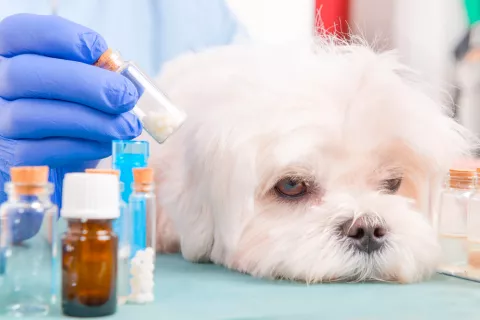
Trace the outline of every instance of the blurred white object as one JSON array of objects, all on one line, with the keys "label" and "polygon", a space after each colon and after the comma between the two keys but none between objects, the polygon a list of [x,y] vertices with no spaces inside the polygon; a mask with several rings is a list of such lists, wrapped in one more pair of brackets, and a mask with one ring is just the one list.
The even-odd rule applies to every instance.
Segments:
[{"label": "blurred white object", "polygon": [[419,72],[421,77],[431,86],[431,95],[446,102],[451,102],[450,95],[454,92],[455,68],[455,61],[452,52],[466,28],[467,24],[462,1],[451,1],[425,0],[421,1],[411,0],[394,1],[393,34],[393,45],[398,51],[403,62]]},{"label": "blurred white object", "polygon": [[479,138],[480,138],[480,25],[477,25],[471,29],[469,48],[471,48],[463,60],[459,63],[458,72],[458,79],[460,90],[460,98],[458,104],[458,120],[463,125]]},{"label": "blurred white object", "polygon": [[311,41],[314,28],[315,4],[315,0],[285,0],[281,1],[271,0],[226,0],[230,7],[247,29],[253,41],[264,43],[280,44],[295,41]]}]

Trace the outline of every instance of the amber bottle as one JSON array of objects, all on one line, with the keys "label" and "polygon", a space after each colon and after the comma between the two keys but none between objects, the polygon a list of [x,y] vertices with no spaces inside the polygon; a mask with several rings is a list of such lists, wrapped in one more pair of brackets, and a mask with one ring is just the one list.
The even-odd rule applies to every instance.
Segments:
[{"label": "amber bottle", "polygon": [[67,222],[67,229],[61,239],[62,253],[62,310],[65,315],[76,317],[97,317],[111,315],[116,312],[117,304],[117,268],[118,238],[113,229],[113,223],[119,215],[119,195],[118,178],[112,175],[101,174],[73,173],[65,175],[64,186],[62,217]]}]

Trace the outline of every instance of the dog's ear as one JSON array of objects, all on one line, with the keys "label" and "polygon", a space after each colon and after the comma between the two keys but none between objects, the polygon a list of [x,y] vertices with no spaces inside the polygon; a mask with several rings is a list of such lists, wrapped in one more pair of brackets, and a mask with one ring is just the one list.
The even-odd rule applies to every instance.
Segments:
[{"label": "dog's ear", "polygon": [[[189,150],[171,145],[158,146],[152,143],[152,155],[149,165],[155,169],[155,180],[157,187],[157,232],[156,236],[160,251],[167,252],[181,251],[185,259],[195,262],[209,262],[213,241],[214,224],[210,208],[206,206],[207,192],[205,185],[209,180],[204,178],[205,169],[198,167],[206,164],[201,161],[194,161],[195,146]],[[180,132],[173,142],[188,144]]]}]

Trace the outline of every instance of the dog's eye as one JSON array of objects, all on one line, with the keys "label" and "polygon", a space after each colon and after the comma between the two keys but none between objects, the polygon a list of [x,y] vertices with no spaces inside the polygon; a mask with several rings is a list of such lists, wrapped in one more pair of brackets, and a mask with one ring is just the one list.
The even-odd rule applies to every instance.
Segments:
[{"label": "dog's eye", "polygon": [[302,196],[306,194],[307,190],[307,184],[303,181],[292,178],[285,178],[276,183],[274,188],[278,195],[288,198],[294,198]]},{"label": "dog's eye", "polygon": [[396,193],[399,189],[401,185],[402,181],[402,180],[401,176],[400,178],[388,179],[383,181],[382,186],[381,186],[383,190],[389,193]]}]

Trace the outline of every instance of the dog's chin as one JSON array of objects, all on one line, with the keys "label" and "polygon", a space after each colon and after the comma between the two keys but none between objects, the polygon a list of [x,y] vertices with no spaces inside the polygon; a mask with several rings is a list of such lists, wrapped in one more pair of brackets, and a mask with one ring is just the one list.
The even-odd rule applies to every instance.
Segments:
[{"label": "dog's chin", "polygon": [[[281,204],[264,206],[246,226],[242,233],[238,244],[231,255],[226,255],[228,261],[215,261],[225,264],[231,268],[260,277],[275,279],[285,279],[309,283],[330,282],[352,282],[375,281],[401,283],[417,282],[429,278],[434,272],[440,256],[440,248],[432,229],[420,213],[411,209],[406,200],[399,197],[372,196],[367,199],[353,199],[349,196],[338,196],[329,201],[343,201],[343,210],[333,202],[308,207],[302,206],[295,208]],[[358,249],[349,237],[341,233],[341,227],[344,222],[354,217],[353,211],[367,207],[371,211],[375,211],[381,219],[385,221],[388,231],[384,245],[379,250],[369,253]],[[356,202],[356,206],[348,206],[351,202]]]}]

